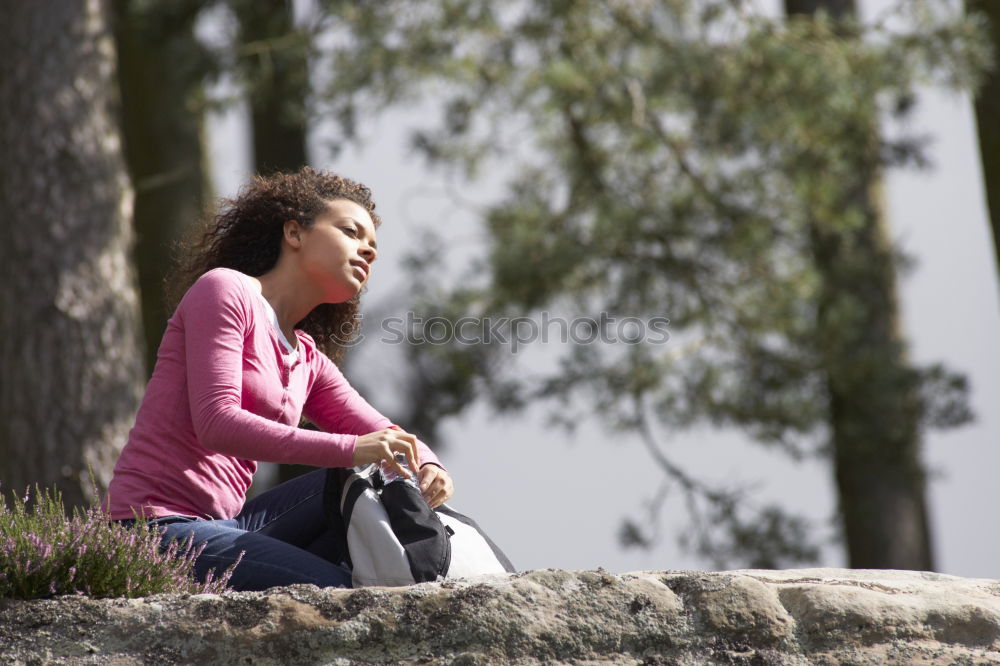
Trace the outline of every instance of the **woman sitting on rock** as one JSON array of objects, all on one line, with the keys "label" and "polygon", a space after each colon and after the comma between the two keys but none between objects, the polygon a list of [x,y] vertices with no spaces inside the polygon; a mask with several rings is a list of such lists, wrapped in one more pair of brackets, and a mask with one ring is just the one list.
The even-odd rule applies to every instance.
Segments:
[{"label": "woman sitting on rock", "polygon": [[[224,206],[180,270],[172,286],[183,296],[169,321],[146,393],[110,484],[107,505],[112,519],[127,521],[138,517],[164,530],[165,539],[192,539],[204,548],[195,565],[198,576],[225,569],[245,553],[229,584],[237,590],[257,590],[294,583],[350,587],[351,573],[334,562],[327,551],[328,524],[323,505],[324,470],[307,474],[245,501],[258,462],[297,463],[327,468],[382,463],[409,478],[394,456],[401,453],[418,475],[419,487],[431,508],[443,503],[454,493],[451,479],[432,452],[414,436],[393,425],[350,386],[333,361],[356,331],[359,293],[368,280],[376,254],[376,228],[380,222],[369,188],[336,175],[307,168],[298,173],[257,178]],[[298,428],[302,415],[321,431]]]}]

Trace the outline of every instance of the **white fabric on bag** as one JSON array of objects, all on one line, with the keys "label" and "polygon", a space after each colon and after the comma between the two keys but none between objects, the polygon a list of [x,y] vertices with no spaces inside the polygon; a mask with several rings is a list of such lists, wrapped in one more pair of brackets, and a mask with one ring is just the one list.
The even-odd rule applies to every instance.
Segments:
[{"label": "white fabric on bag", "polygon": [[[358,498],[353,508],[350,523],[347,528],[347,540],[353,563],[352,582],[355,587],[368,586],[402,586],[414,583],[405,550],[392,531],[387,514],[375,490],[369,486]],[[346,484],[341,499],[341,509],[349,489],[356,482],[368,483],[356,477]]]},{"label": "white fabric on bag", "polygon": [[484,539],[478,530],[451,516],[443,513],[437,513],[440,520],[452,530],[451,541],[451,560],[447,578],[460,578],[486,574],[504,574],[505,570],[489,545]]}]

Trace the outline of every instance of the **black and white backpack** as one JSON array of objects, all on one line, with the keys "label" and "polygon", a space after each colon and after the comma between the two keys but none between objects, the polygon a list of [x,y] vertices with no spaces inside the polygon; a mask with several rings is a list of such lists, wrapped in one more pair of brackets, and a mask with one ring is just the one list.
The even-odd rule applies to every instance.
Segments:
[{"label": "black and white backpack", "polygon": [[445,505],[431,510],[416,486],[401,479],[384,483],[376,465],[358,469],[328,469],[324,495],[324,504],[340,553],[341,561],[352,569],[354,586],[400,586],[429,581],[515,571],[508,558],[473,520]]}]

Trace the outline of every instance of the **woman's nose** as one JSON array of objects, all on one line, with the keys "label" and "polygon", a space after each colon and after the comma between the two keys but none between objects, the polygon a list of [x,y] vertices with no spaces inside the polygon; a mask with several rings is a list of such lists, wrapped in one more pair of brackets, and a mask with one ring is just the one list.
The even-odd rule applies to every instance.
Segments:
[{"label": "woman's nose", "polygon": [[362,246],[359,250],[359,252],[365,261],[366,261],[370,264],[374,261],[377,255],[377,251],[373,248],[369,246]]}]

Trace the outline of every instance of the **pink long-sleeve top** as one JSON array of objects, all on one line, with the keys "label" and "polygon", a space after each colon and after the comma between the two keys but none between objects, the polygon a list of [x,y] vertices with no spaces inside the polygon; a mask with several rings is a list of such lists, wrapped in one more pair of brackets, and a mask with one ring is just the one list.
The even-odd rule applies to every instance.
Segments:
[{"label": "pink long-sleeve top", "polygon": [[[357,436],[394,426],[352,388],[335,364],[317,349],[312,337],[297,329],[298,353],[285,349],[254,281],[235,270],[217,268],[201,276],[187,292],[169,322],[160,347],[155,369],[109,486],[107,506],[113,519],[175,515],[203,518],[230,519],[240,511],[258,462],[298,463],[324,467],[351,467]],[[441,464],[428,447],[419,441],[420,463]],[[323,431],[297,428],[303,414]]]}]

